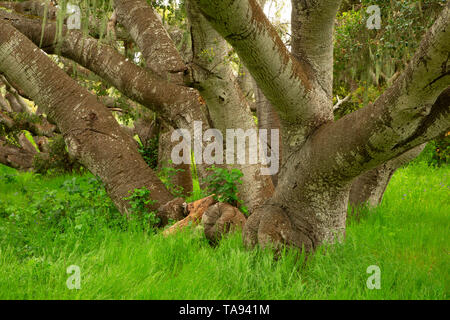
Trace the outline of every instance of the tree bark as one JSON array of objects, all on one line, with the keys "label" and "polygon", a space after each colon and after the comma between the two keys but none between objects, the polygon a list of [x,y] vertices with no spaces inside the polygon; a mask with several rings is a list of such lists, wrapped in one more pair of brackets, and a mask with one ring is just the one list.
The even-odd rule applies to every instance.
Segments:
[{"label": "tree bark", "polygon": [[291,0],[292,4],[292,13],[291,17],[292,33],[291,42],[293,55],[300,61],[311,66],[318,81],[327,94],[328,98],[332,98],[333,76],[333,52],[334,48],[333,37],[335,18],[342,0],[335,1],[319,0]]},{"label": "tree bark", "polygon": [[[270,130],[275,129],[281,130],[280,120],[277,113],[270,102],[265,96],[261,90],[257,86],[255,82],[256,104],[258,124],[258,129],[266,129],[269,134]],[[271,176],[272,177],[272,181],[275,187],[278,183],[278,173]],[[282,163],[282,150],[278,150],[278,159],[279,163]],[[266,143],[271,149],[271,137],[268,136]],[[282,144],[280,139],[279,144],[280,149]],[[280,137],[281,140],[281,134]]]},{"label": "tree bark", "polygon": [[[196,0],[205,16],[219,33],[232,44],[254,77],[260,88],[279,113],[283,134],[283,163],[277,187],[273,196],[250,217],[244,229],[244,240],[247,245],[287,244],[311,250],[323,242],[333,242],[341,239],[345,231],[345,222],[351,181],[358,176],[437,136],[449,128],[450,118],[448,93],[441,93],[449,84],[448,60],[450,49],[449,4],[424,38],[417,53],[405,71],[375,103],[333,122],[331,97],[321,77],[330,82],[325,73],[308,64],[314,59],[322,59],[319,54],[309,56],[309,61],[298,60],[290,56],[255,1],[211,1]],[[325,19],[334,20],[334,15],[326,13]],[[297,131],[288,120],[303,128]],[[317,4],[326,4],[318,0]],[[286,92],[287,87],[293,91]]]},{"label": "tree bark", "polygon": [[166,203],[173,198],[139,154],[133,139],[122,130],[105,106],[99,103],[96,97],[73,81],[63,70],[58,67],[38,48],[29,40],[4,20],[0,20],[0,71],[17,84],[55,121],[63,134],[70,153],[95,175],[100,177],[105,184],[108,194],[121,212],[128,213],[128,202],[123,198],[129,196],[128,192],[138,188],[147,187],[151,192],[152,198],[158,201],[158,206]]},{"label": "tree bark", "polygon": [[147,67],[162,78],[174,83],[182,84],[184,73],[187,69],[181,57],[168,33],[162,24],[160,17],[146,1],[140,0],[115,0],[114,4],[118,20],[129,32],[131,37],[140,49],[145,60]]},{"label": "tree bark", "polygon": [[365,204],[374,207],[378,206],[381,202],[385,191],[391,178],[397,169],[408,163],[417,157],[423,150],[426,144],[423,144],[408,151],[398,157],[391,160],[375,168],[364,173],[356,178],[352,183],[349,199],[350,206],[356,210]]},{"label": "tree bark", "polygon": [[[226,138],[226,129],[240,128],[245,131],[251,129],[256,130],[257,128],[247,100],[242,92],[228,60],[227,59],[230,48],[223,38],[215,31],[201,14],[195,2],[189,1],[186,3],[192,38],[193,50],[193,62],[196,67],[192,69],[195,85],[207,103],[209,111],[214,127],[221,131],[222,135]],[[242,182],[238,187],[240,197],[251,212],[264,201],[272,195],[274,189],[270,176],[260,174],[262,164],[235,164],[230,166],[239,169],[243,173]]]}]

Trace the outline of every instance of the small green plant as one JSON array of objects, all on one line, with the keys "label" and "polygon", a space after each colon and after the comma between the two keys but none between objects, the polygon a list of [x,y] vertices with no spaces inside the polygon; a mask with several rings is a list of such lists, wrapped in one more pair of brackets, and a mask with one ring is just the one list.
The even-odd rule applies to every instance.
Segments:
[{"label": "small green plant", "polygon": [[131,219],[139,223],[144,229],[148,228],[153,229],[160,223],[160,219],[159,219],[154,211],[149,211],[148,207],[154,205],[157,201],[150,198],[150,192],[146,187],[134,189],[133,191],[129,190],[130,196],[123,199],[129,201],[130,207]]},{"label": "small green plant", "polygon": [[35,156],[33,163],[34,168],[35,172],[43,175],[50,174],[59,175],[57,174],[72,173],[81,173],[83,169],[82,165],[70,156],[67,149],[64,139],[62,135],[56,135],[49,143],[49,155],[45,154],[39,153]]},{"label": "small green plant", "polygon": [[160,137],[156,136],[154,137],[149,139],[147,143],[144,145],[139,139],[138,142],[139,146],[138,150],[142,157],[145,161],[152,169],[156,169],[158,162],[158,154],[159,138]]},{"label": "small green plant", "polygon": [[173,181],[173,177],[179,173],[185,171],[182,169],[178,169],[171,167],[162,167],[158,173],[159,178],[174,197],[183,197],[184,193],[184,188],[181,186],[177,185],[172,182]]},{"label": "small green plant", "polygon": [[450,162],[450,133],[449,133],[428,143],[424,150],[415,161],[418,162],[423,161],[427,162],[429,166],[440,167],[446,165]]},{"label": "small green plant", "polygon": [[17,183],[18,179],[17,178],[17,174],[4,174],[1,178],[5,183],[6,184],[10,184]]},{"label": "small green plant", "polygon": [[241,205],[243,201],[239,199],[237,185],[242,183],[241,179],[243,176],[242,172],[238,169],[232,169],[220,168],[213,166],[206,170],[212,171],[212,174],[208,175],[204,182],[208,185],[207,189],[210,193],[215,195],[215,199],[220,202],[225,202],[240,208],[244,213],[247,213],[247,208]]}]

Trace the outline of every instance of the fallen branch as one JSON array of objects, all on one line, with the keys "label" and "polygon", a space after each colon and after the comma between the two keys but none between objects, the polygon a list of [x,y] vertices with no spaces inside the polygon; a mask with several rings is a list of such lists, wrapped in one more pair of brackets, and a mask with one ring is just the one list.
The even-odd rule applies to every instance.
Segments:
[{"label": "fallen branch", "polygon": [[167,236],[176,232],[192,224],[197,224],[200,222],[203,215],[208,208],[217,201],[213,199],[214,195],[211,195],[207,197],[188,204],[187,208],[188,216],[182,220],[179,221],[164,231],[163,230],[163,235]]},{"label": "fallen branch", "polygon": [[341,105],[349,100],[352,94],[350,92],[346,97],[341,100],[338,95],[337,97],[336,95],[337,100],[338,100],[336,104],[333,107],[333,111],[335,111],[340,108]]}]

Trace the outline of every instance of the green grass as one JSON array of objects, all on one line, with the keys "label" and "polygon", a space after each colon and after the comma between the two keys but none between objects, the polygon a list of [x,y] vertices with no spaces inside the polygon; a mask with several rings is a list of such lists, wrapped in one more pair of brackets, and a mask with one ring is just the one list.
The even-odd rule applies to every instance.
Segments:
[{"label": "green grass", "polygon": [[[430,168],[421,162],[399,170],[394,176],[381,206],[368,212],[358,223],[351,218],[348,222],[347,236],[344,243],[321,249],[303,265],[295,257],[295,251],[287,251],[276,261],[270,251],[243,249],[240,233],[231,234],[216,247],[210,247],[199,229],[189,230],[166,238],[134,222],[129,222],[120,217],[101,187],[91,176],[45,178],[0,167],[0,299],[449,299],[449,224],[450,202],[449,190],[450,167]],[[381,290],[370,290],[366,287],[367,269],[372,264],[381,268]],[[65,283],[69,276],[65,271],[72,264],[81,268],[81,290],[69,290]]]}]

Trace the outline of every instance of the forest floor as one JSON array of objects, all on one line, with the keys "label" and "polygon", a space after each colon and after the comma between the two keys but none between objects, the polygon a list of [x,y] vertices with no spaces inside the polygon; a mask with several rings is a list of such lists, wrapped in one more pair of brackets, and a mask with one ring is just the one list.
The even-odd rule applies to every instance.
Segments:
[{"label": "forest floor", "polygon": [[[340,244],[321,248],[303,264],[294,250],[288,250],[276,261],[270,251],[244,249],[240,233],[231,234],[214,248],[207,242],[197,227],[167,238],[143,226],[143,220],[127,221],[118,214],[99,183],[91,175],[46,177],[16,171],[0,165],[0,299],[449,299],[449,280],[450,167],[433,168],[419,162],[397,171],[389,185],[382,204],[376,208],[368,211],[359,219],[349,218],[345,242]],[[80,267],[80,289],[69,290],[65,283],[71,275],[66,272],[71,264]],[[381,288],[371,290],[365,285],[372,273],[367,273],[367,268],[374,265],[381,269]]]}]

